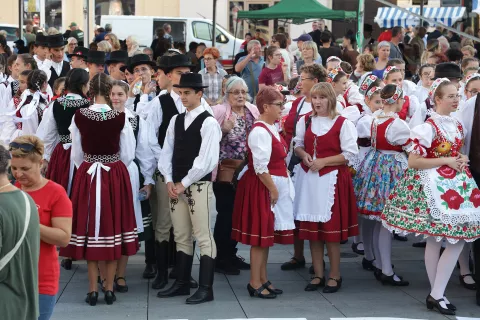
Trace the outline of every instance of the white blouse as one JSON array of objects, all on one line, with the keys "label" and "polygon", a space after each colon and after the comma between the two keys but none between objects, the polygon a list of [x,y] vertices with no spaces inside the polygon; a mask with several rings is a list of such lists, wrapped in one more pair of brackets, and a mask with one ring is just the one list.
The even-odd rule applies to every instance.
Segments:
[{"label": "white blouse", "polygon": [[[250,131],[248,138],[248,145],[251,151],[253,160],[253,167],[256,174],[268,173],[268,163],[269,165],[272,149],[272,136],[268,131],[261,127],[255,127]],[[256,121],[262,123],[269,129],[276,139],[280,141],[280,136],[276,129],[275,125],[271,125],[265,122],[261,121]]]},{"label": "white blouse", "polygon": [[428,97],[429,92],[429,88],[426,88],[422,86],[417,86],[416,90],[414,94],[414,96],[416,96],[420,104],[424,103],[425,101]]},{"label": "white blouse", "polygon": [[378,110],[371,116],[365,116],[360,119],[357,125],[357,130],[359,138],[371,138],[371,127],[374,119],[378,125],[382,124],[393,116],[396,119],[386,128],[386,138],[388,142],[392,145],[399,145],[403,146],[409,141],[410,137],[410,129],[405,121],[399,118],[397,114],[393,113],[386,113],[382,110]]},{"label": "white blouse", "polygon": [[[356,127],[352,122],[347,119],[342,125],[340,133],[340,142],[342,154],[348,162],[353,161],[358,153],[357,139],[358,139]],[[326,117],[314,116],[310,124],[310,128],[315,135],[320,136],[325,135],[333,126],[338,118],[338,115],[333,119]],[[304,116],[299,121],[296,128],[296,134],[294,141],[296,147],[304,147],[304,140],[306,128]],[[311,156],[315,159],[315,154]]]},{"label": "white blouse", "polygon": [[350,80],[348,82],[347,94],[347,98],[348,102],[352,105],[357,104],[361,104],[364,100],[365,99],[363,95],[359,93],[359,87],[354,83]]},{"label": "white blouse", "polygon": [[473,125],[475,106],[477,97],[475,96],[466,101],[461,107],[459,107],[457,112],[452,113],[452,116],[459,120],[463,125],[464,133],[465,135],[464,144],[462,148],[462,153],[469,156],[471,144],[471,137]]}]

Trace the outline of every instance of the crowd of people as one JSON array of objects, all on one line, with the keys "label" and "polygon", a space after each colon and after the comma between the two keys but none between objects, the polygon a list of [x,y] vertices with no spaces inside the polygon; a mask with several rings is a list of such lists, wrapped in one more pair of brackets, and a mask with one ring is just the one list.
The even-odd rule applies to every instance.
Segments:
[{"label": "crowd of people", "polygon": [[[427,35],[424,26],[411,31],[398,27],[383,32],[377,42],[367,30],[364,53],[359,54],[354,33],[347,31],[340,49],[322,20],[314,23],[312,32],[292,40],[283,32],[273,35],[269,44],[257,34],[248,37],[230,75],[221,64],[219,49],[191,42],[187,52],[175,48],[169,24],[159,29],[151,48],[141,49],[132,35],[122,44],[109,27],[98,30],[94,44],[85,49],[73,22],[70,37],[58,33],[34,35],[33,53],[0,54],[0,276],[1,308],[7,319],[51,319],[60,278],[59,254],[62,267],[70,271],[73,261],[87,261],[88,274],[87,304],[95,307],[103,290],[105,304],[114,304],[118,293],[129,292],[125,275],[129,257],[136,254],[143,240],[145,248],[144,278],[150,279],[159,299],[185,295],[187,305],[213,301],[214,272],[233,275],[250,269],[249,296],[266,299],[276,298],[284,292],[269,281],[267,269],[269,250],[275,243],[294,246],[294,256],[280,267],[285,271],[305,267],[304,242],[309,240],[312,278],[304,290],[336,293],[342,286],[340,246],[353,237],[352,251],[364,256],[362,266],[384,285],[409,286],[409,281],[396,273],[391,262],[392,238],[407,241],[406,234],[422,235],[425,240],[413,245],[425,248],[425,264],[430,284],[426,307],[453,316],[456,308],[446,296],[445,289],[458,260],[462,286],[475,291],[480,306],[480,290],[468,260],[474,251],[476,267],[480,266],[480,108],[480,73],[474,45],[439,28]],[[198,282],[192,276],[192,264],[196,245],[201,255]],[[249,264],[237,254],[237,242],[251,246]],[[215,226],[211,225],[211,213],[217,211]],[[290,50],[292,41],[297,42],[297,52]],[[329,260],[328,269],[324,259],[325,247]]]}]

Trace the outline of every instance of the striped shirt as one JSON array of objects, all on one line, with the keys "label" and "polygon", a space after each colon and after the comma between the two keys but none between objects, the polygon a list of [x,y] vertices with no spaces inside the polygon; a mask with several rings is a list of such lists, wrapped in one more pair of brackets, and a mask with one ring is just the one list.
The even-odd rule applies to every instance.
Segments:
[{"label": "striped shirt", "polygon": [[208,85],[208,88],[205,88],[204,95],[213,101],[217,101],[221,94],[222,88],[222,84],[224,77],[228,73],[223,69],[217,67],[217,71],[213,74],[209,73],[206,68],[203,69],[198,73],[202,75],[204,85]]}]

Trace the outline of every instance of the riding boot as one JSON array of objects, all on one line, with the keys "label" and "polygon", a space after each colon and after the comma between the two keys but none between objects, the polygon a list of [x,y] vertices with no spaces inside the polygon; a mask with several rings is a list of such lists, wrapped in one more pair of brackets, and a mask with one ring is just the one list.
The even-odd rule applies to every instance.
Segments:
[{"label": "riding boot", "polygon": [[160,298],[165,298],[190,294],[190,281],[193,259],[193,255],[188,255],[182,251],[178,251],[176,255],[176,264],[177,278],[173,284],[170,288],[164,291],[159,291],[156,296]]},{"label": "riding boot", "polygon": [[213,285],[215,265],[215,259],[205,255],[200,258],[199,286],[198,290],[190,297],[186,301],[187,304],[198,304],[214,300],[213,289]]},{"label": "riding boot", "polygon": [[155,244],[155,251],[157,271],[156,277],[152,283],[152,289],[163,289],[168,283],[168,247],[169,243],[167,241],[163,241],[160,243],[156,241]]}]

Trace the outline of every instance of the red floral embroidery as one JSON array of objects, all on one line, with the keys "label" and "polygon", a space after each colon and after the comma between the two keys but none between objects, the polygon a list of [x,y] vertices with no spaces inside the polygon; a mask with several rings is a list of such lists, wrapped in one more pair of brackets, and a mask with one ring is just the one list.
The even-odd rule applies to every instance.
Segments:
[{"label": "red floral embroidery", "polygon": [[403,210],[407,210],[407,207],[405,205],[400,208]]},{"label": "red floral embroidery", "polygon": [[436,224],[432,222],[431,225],[432,229],[433,228],[437,225]]},{"label": "red floral embroidery", "polygon": [[457,172],[453,169],[447,166],[441,166],[436,170],[440,175],[441,176],[446,179],[453,179],[456,175]]},{"label": "red floral embroidery", "polygon": [[420,210],[417,206],[414,210],[415,213],[419,213],[420,211]]},{"label": "red floral embroidery", "polygon": [[419,180],[420,179],[420,175],[416,174],[415,176],[414,174],[414,178],[415,180]]},{"label": "red floral embroidery", "polygon": [[[441,197],[441,199],[442,199],[447,203],[449,208],[457,210],[461,207],[460,206],[464,201],[464,200],[458,192],[452,189],[448,189]],[[480,204],[480,198],[479,200],[479,206]]]},{"label": "red floral embroidery", "polygon": [[464,180],[463,185],[463,189],[466,190],[467,190],[467,184]]},{"label": "red floral embroidery", "polygon": [[469,199],[473,204],[475,208],[478,208],[480,205],[480,190],[478,188],[474,188],[476,189],[473,189]]},{"label": "red floral embroidery", "polygon": [[413,190],[414,186],[413,188],[413,185],[408,185],[407,188],[409,190]]}]

